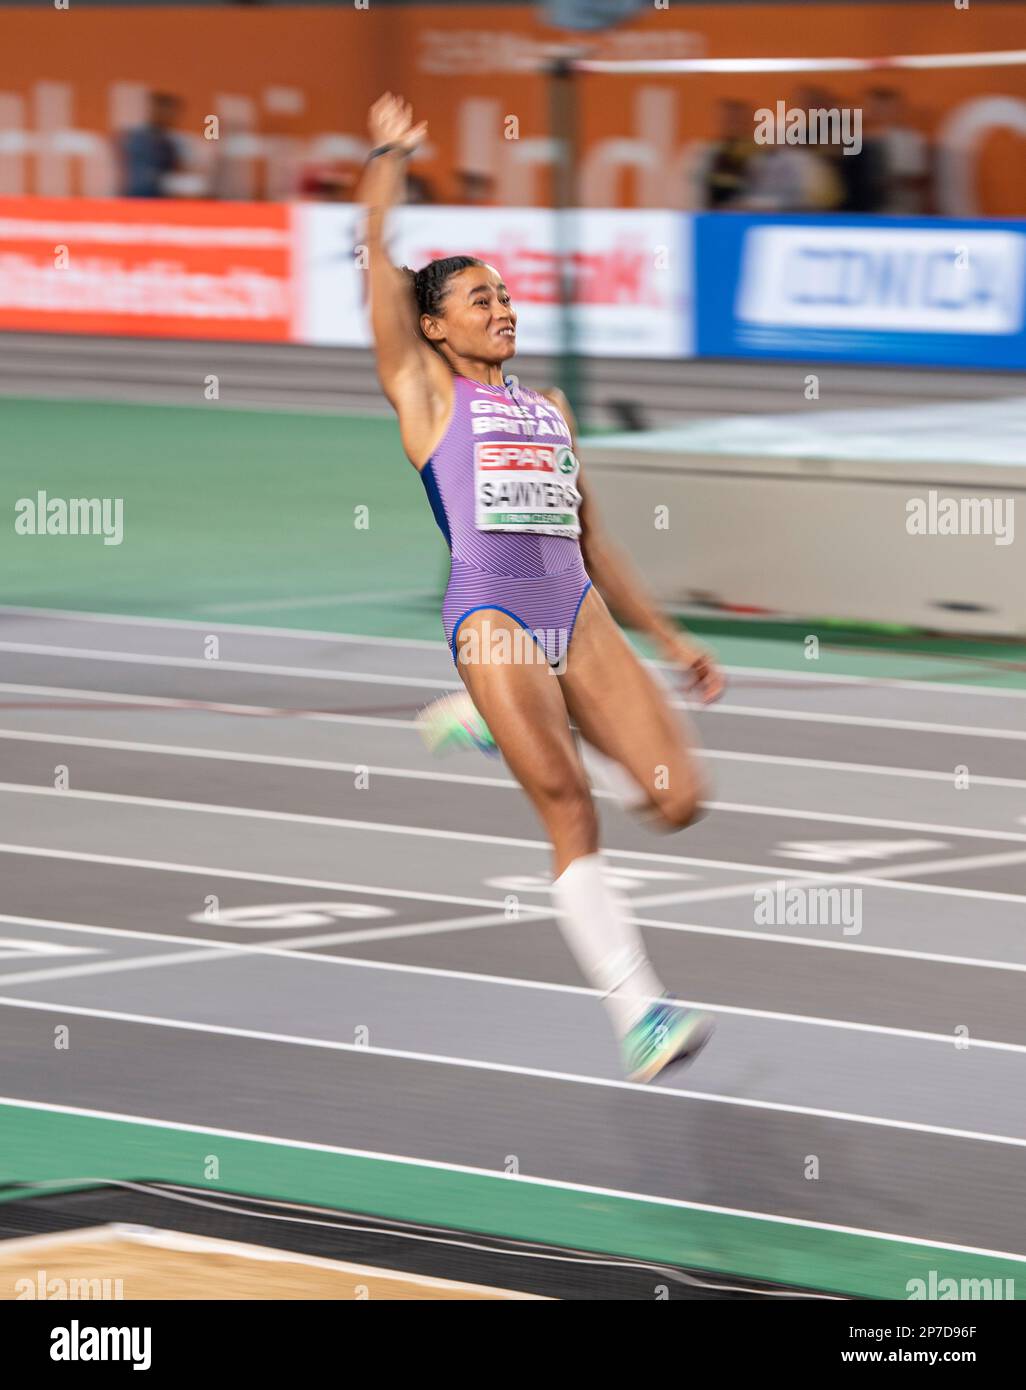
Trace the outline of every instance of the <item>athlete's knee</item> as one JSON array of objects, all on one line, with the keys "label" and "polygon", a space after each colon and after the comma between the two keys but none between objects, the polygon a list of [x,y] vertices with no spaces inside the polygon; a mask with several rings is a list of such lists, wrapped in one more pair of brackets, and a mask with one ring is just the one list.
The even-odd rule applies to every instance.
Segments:
[{"label": "athlete's knee", "polygon": [[568,828],[585,829],[597,823],[597,816],[590,788],[584,776],[576,776],[572,771],[553,768],[540,774],[532,789],[536,801],[546,819]]},{"label": "athlete's knee", "polygon": [[707,796],[707,788],[701,779],[695,776],[660,794],[654,806],[659,820],[667,830],[678,830],[686,828],[694,823],[704,814],[703,803]]}]

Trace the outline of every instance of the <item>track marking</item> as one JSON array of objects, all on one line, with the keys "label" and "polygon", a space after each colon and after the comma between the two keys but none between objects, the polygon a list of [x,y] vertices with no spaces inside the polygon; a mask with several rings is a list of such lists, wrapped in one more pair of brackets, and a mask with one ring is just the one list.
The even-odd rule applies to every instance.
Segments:
[{"label": "track marking", "polygon": [[[63,790],[20,783],[0,782],[0,792],[163,809],[210,815],[235,815],[243,818],[318,825],[388,834],[395,834],[466,841],[536,847],[537,841],[474,832],[320,816],[309,813],[283,812],[227,804],[198,802],[69,788]],[[1007,843],[1026,842],[1026,831],[994,831],[920,822],[887,820],[815,811],[785,810],[778,807],[762,807],[713,801],[703,803],[704,807],[743,814],[764,815],[805,820],[877,826],[885,828],[935,833]]]},{"label": "track marking", "polygon": [[[957,683],[943,683],[930,680],[836,674],[797,669],[792,671],[754,666],[722,666],[727,674],[754,675],[784,683],[799,680],[814,685],[867,685],[879,688],[900,688],[919,692],[930,690],[1004,698],[1026,698],[1026,691]],[[342,642],[388,647],[417,649],[439,653],[444,652],[444,644],[438,639],[409,638],[252,624],[236,624],[229,627],[231,633],[275,636],[287,639]],[[18,605],[0,605],[0,615],[49,618],[127,626],[209,631],[210,624],[197,619],[157,617]],[[671,672],[677,669],[671,662],[647,661],[649,665]],[[938,653],[928,659],[944,660],[944,654]]]},{"label": "track marking", "polygon": [[[124,1124],[145,1125],[172,1131],[237,1139],[281,1147],[369,1159],[406,1166],[488,1178],[503,1183],[511,1182],[578,1193],[636,1201],[683,1210],[700,1211],[802,1228],[854,1235],[934,1249],[986,1256],[1026,1263],[1026,1255],[957,1244],[944,1243],[928,1239],[742,1209],[587,1185],[517,1173],[499,1173],[473,1166],[324,1144],[317,1142],[165,1120],[149,1117],[0,1096],[0,1105],[52,1113],[107,1120]],[[99,1183],[103,1178],[82,1178]]]},{"label": "track marking", "polygon": [[[600,996],[587,986],[570,985],[400,962],[329,955],[298,949],[317,939],[323,944],[339,944],[363,937],[363,933],[338,933],[321,938],[289,938],[286,945],[230,942],[214,938],[189,936],[0,914],[0,921],[67,931],[73,933],[96,934],[146,942],[163,942],[193,947],[205,946],[213,950],[244,951],[249,954],[289,958],[299,961],[309,959],[324,964],[347,966],[384,972],[417,974],[575,995]],[[419,932],[434,928],[452,930],[460,926],[497,924],[507,920],[501,912],[495,912],[473,918],[453,919],[439,924],[431,923],[417,924],[409,930]],[[542,920],[553,916],[553,912],[539,911]]]},{"label": "track marking", "polygon": [[[616,1078],[596,1077],[518,1065],[308,1037],[67,1004],[0,996],[0,1006],[39,1012],[52,1012],[203,1034],[231,1037],[329,1051],[380,1057],[589,1086],[609,1090],[624,1090],[649,1096],[671,1097],[873,1126],[1026,1148],[1026,1137],[1001,1135],[863,1114],[663,1086],[655,1087]],[[863,1031],[884,1031],[923,1041],[939,1041],[952,1048],[955,1038],[900,1030],[880,1030],[868,1025],[844,1025]],[[1026,1053],[1026,1045],[973,1040],[970,1048]],[[713,1008],[717,1006],[682,1000],[691,1007]],[[723,1009],[719,1012],[750,1013],[744,1010]],[[798,1022],[818,1023],[822,1021],[796,1018]]]},{"label": "track marking", "polygon": [[[0,914],[0,922],[87,934],[98,934],[149,943],[162,942],[180,945],[311,960],[324,964],[377,969],[387,972],[427,974],[470,981],[601,997],[598,992],[587,987],[440,967],[324,954],[306,949],[314,945],[358,945],[373,940],[432,935],[486,927],[510,925],[510,919],[503,910],[490,913],[395,926],[344,931],[318,936],[281,938],[277,943],[237,943],[222,939],[109,927],[47,919]],[[1019,973],[1026,972],[1026,962],[964,956],[855,942],[829,940],[735,928],[633,916],[632,920],[641,926],[660,930],[841,951]],[[543,923],[556,917],[555,909],[539,909],[529,920]],[[0,984],[14,977],[0,977]]]},{"label": "track marking", "polygon": [[66,660],[79,660],[180,669],[198,669],[236,673],[284,676],[288,678],[449,690],[464,688],[459,680],[352,672],[316,667],[298,667],[265,663],[234,661],[226,659],[208,660],[202,657],[169,656],[43,644],[0,641],[0,651],[60,658]]},{"label": "track marking", "polygon": [[[722,750],[702,747],[696,750],[699,755],[711,759],[775,765],[806,767],[825,770],[941,781],[949,785],[953,784],[952,770],[939,771],[811,758],[743,752],[732,750]],[[969,773],[968,779],[971,786],[982,785],[1026,789],[1026,779],[986,776]]]},{"label": "track marking", "polygon": [[[0,739],[99,748],[111,750],[283,766],[304,769],[350,772],[368,765],[330,760],[254,753],[203,746],[114,739],[52,732],[28,731],[0,727]],[[823,770],[873,774],[939,781],[952,785],[953,777],[951,771],[936,771],[785,756],[756,754],[702,747],[695,751],[702,758],[806,767]],[[422,778],[473,785],[522,789],[514,779],[394,767],[370,766],[370,773],[383,776]],[[970,785],[1026,789],[1026,780],[970,774]],[[377,726],[386,723],[392,727],[417,730],[416,720],[385,720],[368,716],[346,716],[347,722]],[[593,795],[610,798],[614,794],[593,788]]]},{"label": "track marking", "polygon": [[[201,657],[169,657],[137,653],[0,641],[0,650],[36,655],[122,664],[281,676],[294,679],[445,690],[462,690],[460,680],[406,676],[226,660],[209,661]],[[1026,731],[1013,730],[842,714],[774,709],[760,706],[722,705],[697,706],[693,701],[670,699],[671,707],[705,713],[868,727],[889,728],[920,732],[954,733],[962,736],[1026,741]]]},{"label": "track marking", "polygon": [[[98,948],[86,947],[76,947],[54,942],[16,938],[0,937],[0,960],[16,959],[21,960],[34,957],[47,957],[90,954],[96,954]],[[0,915],[0,922],[12,922],[12,919]]]},{"label": "track marking", "polygon": [[[872,876],[850,875],[843,871],[825,877],[838,882],[928,891],[948,886],[907,883],[895,880],[925,872],[960,872],[1015,863],[1026,862],[1026,850],[1005,854],[934,860],[881,868]],[[779,871],[775,877],[759,883],[725,885],[709,888],[674,891],[633,900],[632,905],[636,907],[688,903],[745,896],[764,889],[771,889],[782,883],[787,887],[824,886],[824,877],[814,871],[804,871],[798,877]],[[1018,901],[1024,895],[1009,895]],[[974,890],[959,889],[960,893],[970,893]]]},{"label": "track marking", "polygon": [[[205,866],[100,854],[82,851],[70,851],[6,843],[0,843],[0,853],[59,859],[202,876],[340,892],[347,892],[459,906],[471,906],[498,911],[502,905],[493,899],[436,893],[420,890],[395,889],[348,882],[229,869],[217,869]],[[521,910],[532,913],[545,911],[528,904],[521,904]]]},{"label": "track marking", "polygon": [[262,718],[299,718],[313,721],[395,728],[416,728],[416,721],[311,710],[147,695],[134,695],[119,691],[105,691],[72,687],[0,682],[0,692],[18,694],[38,694],[71,702],[85,700],[105,704],[134,706]]},{"label": "track marking", "polygon": [[[499,908],[494,900],[408,890],[400,890],[303,877],[279,875],[125,856],[106,855],[93,852],[64,850],[32,845],[0,842],[0,853],[6,853],[190,874],[290,886],[296,886],[473,906]],[[1026,902],[1026,895],[944,885],[906,882],[861,875],[803,870],[800,878],[821,884],[833,882],[862,884],[873,887],[1002,901]],[[679,864],[770,876],[774,884],[787,877],[787,871],[780,867],[616,849],[603,849],[603,856]],[[541,841],[524,841],[523,846],[550,854],[551,846]],[[521,910],[533,913],[543,910],[521,902]],[[737,885],[737,892],[749,891],[755,885]],[[711,893],[717,890],[693,890]]]},{"label": "track marking", "polygon": [[963,726],[950,724],[896,719],[874,716],[864,716],[777,709],[753,706],[715,704],[704,706],[678,700],[671,702],[674,708],[717,715],[739,716],[865,727],[899,729],[909,731],[954,734],[967,737],[980,737],[1026,741],[1026,731]]},{"label": "track marking", "polygon": [[349,592],[301,598],[258,600],[205,605],[203,611],[212,615],[233,613],[279,611],[360,603],[390,603],[396,600],[414,598],[438,598],[437,588],[422,588],[391,590],[378,589],[360,592]]}]

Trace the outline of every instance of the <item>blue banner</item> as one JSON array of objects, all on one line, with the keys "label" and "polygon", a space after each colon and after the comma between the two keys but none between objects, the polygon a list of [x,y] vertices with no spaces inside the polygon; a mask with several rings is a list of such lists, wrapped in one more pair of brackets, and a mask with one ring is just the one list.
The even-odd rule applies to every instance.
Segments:
[{"label": "blue banner", "polygon": [[753,215],[718,213],[695,216],[696,351],[699,356],[812,359],[1007,369],[1026,368],[1024,309],[1026,282],[1026,221],[969,221],[871,216]]}]

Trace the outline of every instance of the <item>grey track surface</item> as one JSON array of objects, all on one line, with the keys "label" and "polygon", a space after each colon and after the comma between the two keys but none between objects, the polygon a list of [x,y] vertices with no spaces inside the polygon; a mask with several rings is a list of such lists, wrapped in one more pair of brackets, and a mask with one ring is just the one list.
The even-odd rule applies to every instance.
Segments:
[{"label": "grey track surface", "polygon": [[[0,395],[52,397],[195,406],[205,375],[218,375],[222,405],[250,408],[392,416],[378,384],[372,354],[366,349],[316,347],[294,344],[233,343],[3,332],[0,336]],[[624,425],[614,403],[631,401],[650,429],[722,413],[734,415],[775,413],[788,409],[789,400],[804,411],[837,410],[867,406],[909,406],[1021,396],[1022,373],[976,372],[823,363],[594,358],[583,362],[583,396],[588,426]],[[514,364],[527,381],[539,383],[558,380],[558,363],[551,357],[521,355]],[[806,372],[814,371],[820,380],[820,400],[805,400]]]},{"label": "grey track surface", "polygon": [[[501,763],[464,754],[438,762],[424,752],[412,722],[416,709],[458,680],[443,646],[223,628],[219,662],[201,660],[207,626],[0,611],[0,1007],[7,1096],[501,1170],[508,1153],[531,1176],[1025,1254],[1023,1063],[1026,1050],[1026,698],[1016,693],[738,673],[723,707],[693,715],[714,787],[706,818],[683,834],[653,837],[603,799],[604,849],[670,989],[717,1012],[718,1035],[694,1067],[651,1089],[623,1085],[601,1004],[583,985],[549,910],[549,850],[533,812]],[[861,929],[757,923],[752,898],[756,886],[817,876],[861,893]],[[66,1055],[40,1044],[58,1022],[71,1022],[78,1044]],[[253,923],[252,909],[304,904],[307,916]],[[819,1154],[822,1180],[804,1181],[803,1162]],[[951,770],[962,763],[975,781],[956,791]],[[54,789],[56,768],[67,768],[68,789]]]}]

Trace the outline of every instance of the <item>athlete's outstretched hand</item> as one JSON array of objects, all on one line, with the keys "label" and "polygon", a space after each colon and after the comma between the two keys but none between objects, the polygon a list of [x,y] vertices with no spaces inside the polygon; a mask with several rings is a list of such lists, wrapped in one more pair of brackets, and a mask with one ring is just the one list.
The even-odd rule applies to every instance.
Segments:
[{"label": "athlete's outstretched hand", "polygon": [[706,704],[712,703],[722,695],[726,685],[723,676],[709,652],[682,635],[674,639],[666,654],[668,659],[676,663],[684,673],[686,680],[685,691],[696,695]]},{"label": "athlete's outstretched hand", "polygon": [[411,104],[387,91],[370,109],[368,120],[369,133],[374,147],[386,144],[399,144],[408,155],[423,141],[427,132],[427,122],[423,121],[414,127]]}]

